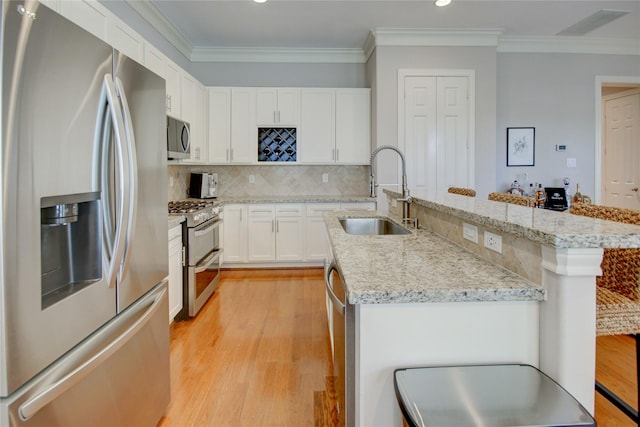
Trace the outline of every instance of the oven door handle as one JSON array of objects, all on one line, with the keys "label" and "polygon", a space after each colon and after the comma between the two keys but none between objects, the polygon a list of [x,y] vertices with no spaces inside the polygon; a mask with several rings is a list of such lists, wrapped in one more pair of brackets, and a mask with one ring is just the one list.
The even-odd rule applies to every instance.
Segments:
[{"label": "oven door handle", "polygon": [[215,250],[208,256],[207,256],[205,260],[200,263],[195,268],[195,273],[201,273],[208,269],[209,266],[220,257],[222,250],[223,249],[218,249],[220,250]]},{"label": "oven door handle", "polygon": [[219,227],[222,221],[218,219],[219,220],[216,220],[210,225],[202,229],[195,229],[194,233],[196,237],[200,237],[209,233],[215,228]]}]

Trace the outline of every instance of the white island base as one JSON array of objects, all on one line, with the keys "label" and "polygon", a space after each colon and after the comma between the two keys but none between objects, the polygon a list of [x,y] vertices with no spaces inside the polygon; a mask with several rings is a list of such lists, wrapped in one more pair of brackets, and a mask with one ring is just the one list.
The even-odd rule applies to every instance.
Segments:
[{"label": "white island base", "polygon": [[393,370],[402,367],[411,367],[506,363],[522,363],[539,366],[539,302],[471,302],[384,304],[365,304],[356,306],[356,329],[359,333],[356,339],[356,405],[360,410],[356,411],[356,425],[361,426],[379,427],[402,426],[402,416],[394,393]]}]

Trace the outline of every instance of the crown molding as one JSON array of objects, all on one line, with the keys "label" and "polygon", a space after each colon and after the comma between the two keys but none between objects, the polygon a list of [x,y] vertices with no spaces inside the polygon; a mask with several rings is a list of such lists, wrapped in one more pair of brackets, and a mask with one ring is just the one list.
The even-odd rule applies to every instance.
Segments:
[{"label": "crown molding", "polygon": [[154,28],[181,53],[188,59],[190,59],[193,47],[187,39],[166,17],[151,1],[130,0],[123,0]]},{"label": "crown molding", "polygon": [[369,33],[374,37],[376,46],[490,46],[494,47],[498,45],[498,40],[503,31],[502,29],[431,29],[409,28],[405,29],[399,28],[374,28]]},{"label": "crown molding", "polygon": [[192,50],[190,60],[193,62],[250,62],[273,63],[365,63],[365,58],[362,49],[337,49],[283,48],[227,48],[205,47],[196,47]]},{"label": "crown molding", "polygon": [[529,37],[503,36],[499,38],[498,53],[571,53],[594,54],[640,55],[640,40],[628,39],[610,39],[579,37],[565,37],[561,36],[551,37]]}]

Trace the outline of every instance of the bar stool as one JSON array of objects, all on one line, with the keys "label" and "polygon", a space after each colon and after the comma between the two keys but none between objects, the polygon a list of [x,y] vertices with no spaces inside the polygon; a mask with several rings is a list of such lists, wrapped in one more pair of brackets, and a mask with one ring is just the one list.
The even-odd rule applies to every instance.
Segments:
[{"label": "bar stool", "polygon": [[534,198],[528,196],[524,196],[506,193],[491,192],[488,196],[489,200],[497,201],[529,207],[535,207],[535,202]]},{"label": "bar stool", "polygon": [[575,426],[596,426],[595,420],[576,399],[549,377],[530,365],[516,364],[497,365],[453,366],[397,369],[394,373],[394,384],[396,395],[406,427],[468,427]]},{"label": "bar stool", "polygon": [[[596,335],[631,335],[635,338],[636,352],[636,369],[637,395],[640,399],[640,249],[630,248],[605,248],[601,266],[603,275],[596,278]],[[573,203],[568,211],[573,214],[631,224],[640,225],[640,212],[635,210],[582,203]],[[595,389],[604,397],[612,403],[640,427],[640,418],[636,410],[600,382],[596,382]]]},{"label": "bar stool", "polygon": [[476,191],[470,188],[456,187],[449,187],[448,189],[448,193],[457,194],[471,197],[475,197],[476,195]]}]

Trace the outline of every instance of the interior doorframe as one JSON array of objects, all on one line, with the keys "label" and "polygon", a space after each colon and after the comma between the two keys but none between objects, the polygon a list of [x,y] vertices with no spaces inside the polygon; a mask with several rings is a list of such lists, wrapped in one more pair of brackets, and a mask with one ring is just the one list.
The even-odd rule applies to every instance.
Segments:
[{"label": "interior doorframe", "polygon": [[470,179],[467,185],[471,188],[475,188],[475,124],[476,120],[475,115],[475,70],[471,69],[398,69],[398,82],[397,86],[398,98],[398,126],[398,148],[404,149],[405,137],[404,121],[405,117],[404,104],[404,81],[406,77],[468,77],[468,151],[467,167]]},{"label": "interior doorframe", "polygon": [[640,76],[596,76],[595,85],[595,155],[594,200],[595,204],[601,204],[602,200],[602,156],[603,134],[602,120],[603,118],[604,100],[602,96],[602,89],[604,85],[614,84],[627,85],[625,84],[640,85]]}]

